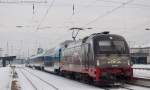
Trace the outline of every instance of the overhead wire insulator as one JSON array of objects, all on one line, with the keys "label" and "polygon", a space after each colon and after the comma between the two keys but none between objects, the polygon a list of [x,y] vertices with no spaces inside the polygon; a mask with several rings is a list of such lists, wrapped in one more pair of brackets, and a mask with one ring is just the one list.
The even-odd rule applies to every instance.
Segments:
[{"label": "overhead wire insulator", "polygon": [[75,7],[73,2],[73,16],[75,13]]},{"label": "overhead wire insulator", "polygon": [[33,11],[33,16],[35,13],[35,5],[33,3],[33,9],[32,7]]}]

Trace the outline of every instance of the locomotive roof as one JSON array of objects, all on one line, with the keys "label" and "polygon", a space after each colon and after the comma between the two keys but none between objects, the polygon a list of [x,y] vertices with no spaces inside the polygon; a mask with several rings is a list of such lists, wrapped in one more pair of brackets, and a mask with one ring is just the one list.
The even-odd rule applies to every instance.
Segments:
[{"label": "locomotive roof", "polygon": [[123,40],[125,39],[121,36],[116,34],[105,34],[101,33],[97,33],[95,34],[91,34],[91,35],[86,37],[82,39],[84,44],[88,38],[95,38],[100,37],[105,39],[110,37],[109,36],[114,38],[115,39],[119,40]]},{"label": "locomotive roof", "polygon": [[81,45],[81,44],[86,42],[87,40],[88,39],[92,38],[90,39],[97,38],[103,38],[105,40],[108,38],[110,37],[108,36],[113,37],[114,41],[115,39],[118,40],[123,40],[125,39],[121,36],[116,34],[110,34],[106,32],[107,33],[96,33],[92,34],[89,36],[87,36],[82,39],[76,41],[68,40],[67,40],[60,44],[65,48],[65,47],[69,48],[69,47]]},{"label": "locomotive roof", "polygon": [[91,37],[97,37],[97,36],[99,37],[103,37],[108,36],[106,37],[111,36],[117,39],[124,39],[123,36],[122,36],[115,34],[99,34],[95,35],[91,35]]}]

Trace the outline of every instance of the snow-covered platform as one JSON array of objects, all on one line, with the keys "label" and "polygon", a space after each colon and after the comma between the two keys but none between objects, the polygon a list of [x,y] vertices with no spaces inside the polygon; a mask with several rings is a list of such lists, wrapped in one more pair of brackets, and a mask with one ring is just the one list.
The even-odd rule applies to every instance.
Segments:
[{"label": "snow-covered platform", "polygon": [[11,90],[11,80],[12,82],[11,68],[9,67],[0,67],[0,90]]},{"label": "snow-covered platform", "polygon": [[133,65],[134,70],[133,71],[134,78],[135,77],[143,78],[150,79],[150,65],[140,64],[135,64],[137,65]]}]

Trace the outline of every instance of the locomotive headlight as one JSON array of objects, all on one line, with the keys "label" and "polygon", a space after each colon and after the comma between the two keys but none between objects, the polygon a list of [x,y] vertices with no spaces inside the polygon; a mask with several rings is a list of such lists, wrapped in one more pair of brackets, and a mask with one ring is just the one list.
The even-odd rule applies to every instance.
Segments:
[{"label": "locomotive headlight", "polygon": [[123,59],[121,60],[123,60],[125,64],[130,65],[131,65],[130,58],[126,56],[125,56],[121,58]]},{"label": "locomotive headlight", "polygon": [[130,60],[128,60],[128,65],[130,65]]},{"label": "locomotive headlight", "polygon": [[107,63],[110,64],[121,64],[122,63],[120,58],[110,58],[110,60],[109,58]]},{"label": "locomotive headlight", "polygon": [[101,65],[100,64],[99,60],[97,60],[97,66]]}]

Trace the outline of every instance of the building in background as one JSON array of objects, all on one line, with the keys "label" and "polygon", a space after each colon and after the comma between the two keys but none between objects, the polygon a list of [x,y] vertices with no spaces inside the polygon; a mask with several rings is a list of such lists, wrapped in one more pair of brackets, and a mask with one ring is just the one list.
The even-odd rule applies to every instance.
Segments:
[{"label": "building in background", "polygon": [[130,51],[132,60],[134,64],[150,64],[150,47],[139,47],[137,48],[131,48]]}]

